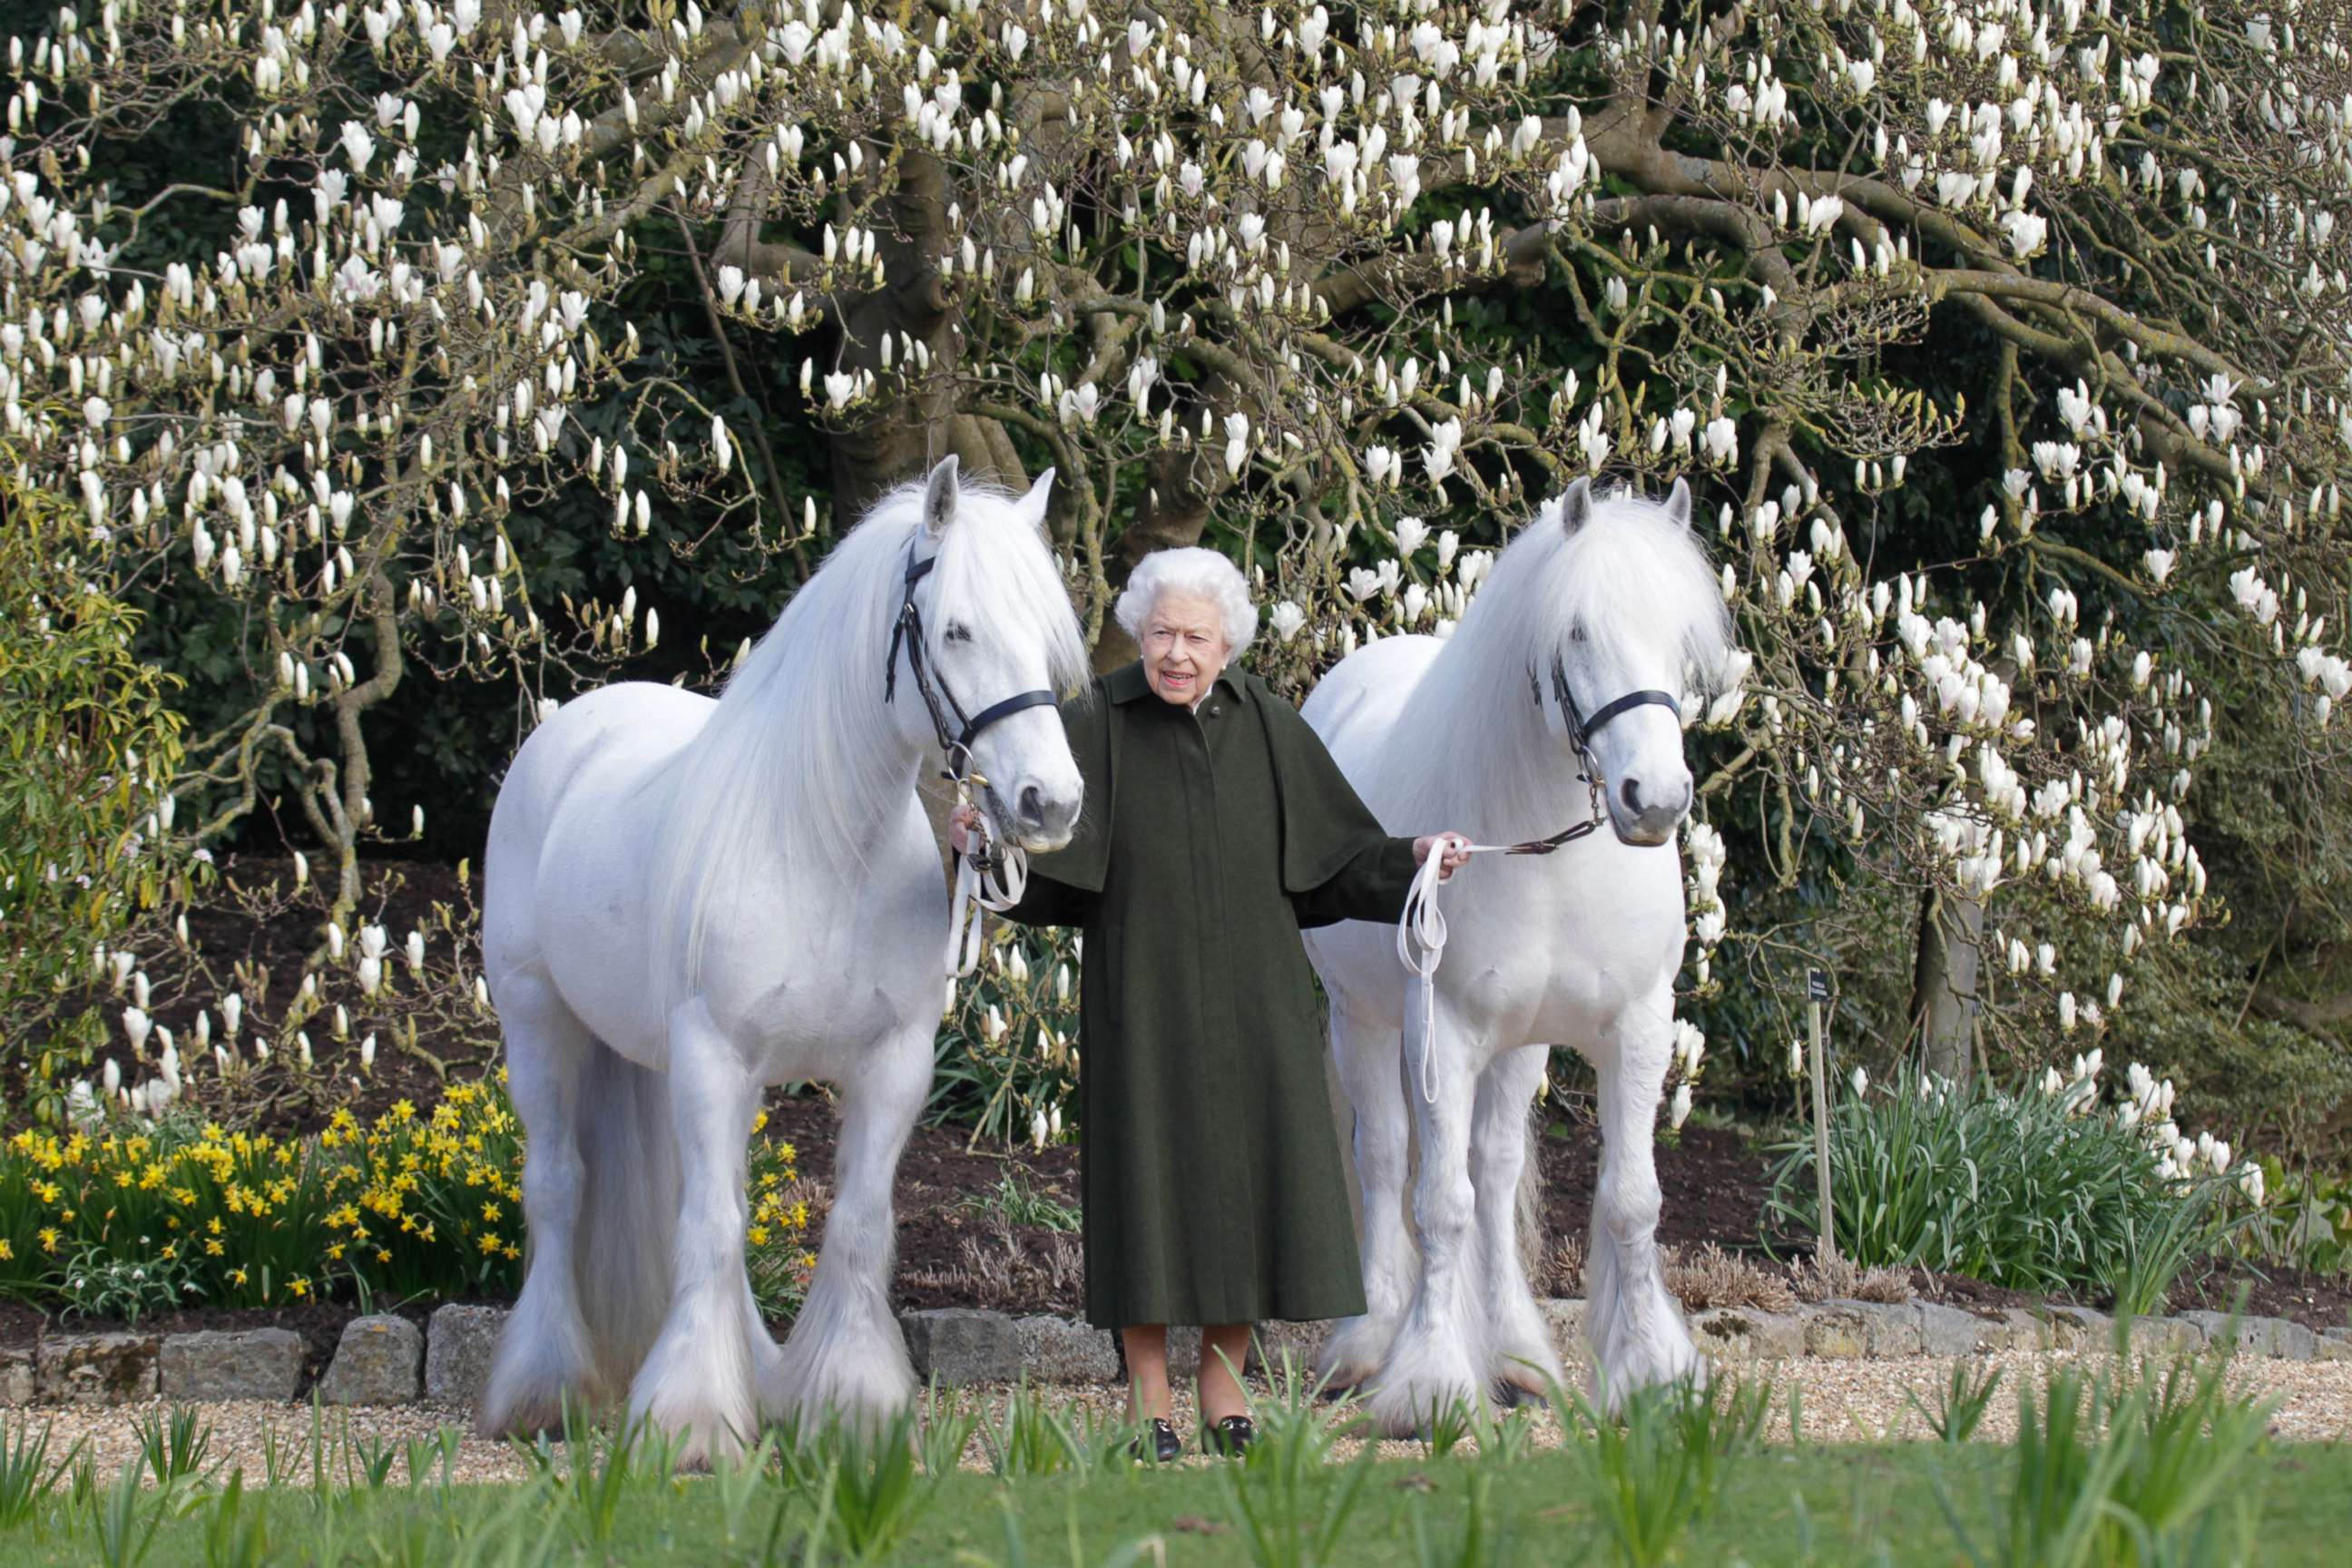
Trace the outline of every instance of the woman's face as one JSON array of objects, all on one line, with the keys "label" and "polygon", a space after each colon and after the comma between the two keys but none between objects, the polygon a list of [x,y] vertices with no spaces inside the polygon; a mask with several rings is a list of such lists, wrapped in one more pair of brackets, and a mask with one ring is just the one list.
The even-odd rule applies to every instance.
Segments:
[{"label": "woman's face", "polygon": [[1152,692],[1170,703],[1191,707],[1207,690],[1224,665],[1231,647],[1224,637],[1223,617],[1216,605],[1208,599],[1172,590],[1161,592],[1146,621],[1140,644],[1142,666]]}]

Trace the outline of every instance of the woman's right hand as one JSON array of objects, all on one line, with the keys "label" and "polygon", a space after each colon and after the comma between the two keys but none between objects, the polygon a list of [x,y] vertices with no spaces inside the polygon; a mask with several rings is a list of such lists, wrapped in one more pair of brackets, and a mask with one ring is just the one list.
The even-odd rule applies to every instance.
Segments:
[{"label": "woman's right hand", "polygon": [[968,847],[970,836],[969,829],[979,825],[980,816],[975,806],[966,804],[958,805],[951,811],[950,820],[950,839],[952,849],[959,854],[964,853]]}]

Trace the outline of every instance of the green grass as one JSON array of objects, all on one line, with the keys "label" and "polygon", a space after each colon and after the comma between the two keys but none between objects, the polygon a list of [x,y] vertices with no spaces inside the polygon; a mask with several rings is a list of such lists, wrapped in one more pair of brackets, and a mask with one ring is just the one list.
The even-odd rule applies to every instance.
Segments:
[{"label": "green grass", "polygon": [[[362,1489],[324,1503],[304,1489],[243,1492],[225,1522],[213,1492],[144,1493],[139,1507],[165,1514],[139,1552],[147,1521],[108,1485],[68,1523],[62,1499],[42,1521],[5,1534],[13,1568],[114,1560],[164,1565],[236,1560],[236,1543],[266,1539],[268,1562],[337,1563],[414,1563],[448,1568],[468,1563],[827,1563],[861,1560],[843,1543],[809,1554],[805,1541],[821,1510],[771,1478],[730,1491],[730,1477],[629,1479],[625,1507],[596,1510],[598,1530],[583,1531],[572,1489],[559,1474],[535,1486]],[[1972,1561],[1946,1520],[1948,1503],[1983,1520],[1981,1499],[2004,1492],[2019,1463],[2010,1446],[1917,1443],[1851,1447],[1766,1446],[1722,1468],[1714,1498],[1666,1560],[1689,1563],[1951,1564]],[[900,1564],[1102,1564],[1121,1559],[1211,1566],[1254,1560],[1248,1524],[1233,1511],[1234,1468],[1196,1463],[1173,1469],[1120,1468],[1007,1482],[973,1471],[949,1476],[887,1554],[866,1560]],[[1549,1451],[1484,1467],[1474,1458],[1380,1461],[1366,1468],[1354,1503],[1326,1552],[1293,1559],[1376,1568],[1397,1563],[1616,1562],[1605,1498],[1574,1452]],[[2352,1519],[2352,1447],[2310,1445],[2266,1449],[2240,1478],[2263,1509],[2257,1561],[2277,1565],[2339,1563]],[[1129,1550],[1153,1539],[1161,1544],[1132,1558]]]},{"label": "green grass", "polygon": [[[1260,1436],[1246,1462],[1134,1463],[1120,1428],[1070,1415],[1022,1388],[999,1423],[933,1398],[870,1434],[828,1423],[764,1435],[750,1459],[703,1477],[676,1477],[666,1441],[568,1422],[570,1443],[516,1445],[526,1479],[508,1486],[453,1486],[446,1441],[362,1438],[315,1410],[304,1453],[271,1457],[266,1489],[208,1458],[210,1426],[194,1411],[151,1416],[129,1464],[101,1474],[84,1446],[53,1458],[46,1429],[0,1415],[0,1533],[16,1568],[58,1563],[255,1565],[267,1562],[465,1568],[469,1564],[969,1564],[971,1568],[1249,1563],[1255,1568],[1483,1568],[1563,1561],[1645,1568],[1674,1564],[1967,1564],[1976,1568],[2176,1568],[2336,1563],[2352,1521],[2352,1447],[2273,1445],[2266,1435],[2275,1403],[2231,1389],[2223,1358],[2179,1354],[2165,1363],[2066,1363],[2016,1381],[2017,1441],[1967,1441],[1997,1386],[1984,1376],[1955,1376],[1935,1412],[1942,1441],[1842,1447],[1765,1442],[1776,1391],[1762,1383],[1639,1391],[1611,1416],[1565,1389],[1553,1393],[1558,1447],[1536,1449],[1526,1412],[1500,1423],[1465,1416],[1449,1441],[1344,1454],[1337,1432],[1356,1412],[1321,1400],[1287,1363],[1256,1408]],[[976,1446],[992,1469],[957,1468]]]}]

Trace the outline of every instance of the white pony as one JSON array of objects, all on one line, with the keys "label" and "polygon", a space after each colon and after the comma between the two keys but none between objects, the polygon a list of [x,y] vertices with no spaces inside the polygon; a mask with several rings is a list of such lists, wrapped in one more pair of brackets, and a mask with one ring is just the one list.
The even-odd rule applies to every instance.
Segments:
[{"label": "white pony", "polygon": [[[910,1398],[915,1380],[887,1298],[895,1169],[931,1082],[950,907],[935,839],[917,795],[917,773],[958,741],[989,820],[1024,850],[1066,844],[1083,791],[1052,697],[1084,679],[1084,643],[1042,528],[1051,472],[1020,498],[959,483],[953,458],[881,500],[799,592],[713,700],[658,683],[615,683],[562,707],[521,748],[497,796],[486,861],[483,952],[506,1039],[512,1097],[529,1136],[523,1185],[530,1251],[526,1286],[502,1335],[478,1421],[487,1434],[552,1426],[568,1394],[597,1403],[626,1388],[630,1413],[682,1439],[682,1463],[738,1451],[763,1415],[880,1416]],[[838,1085],[841,1123],[831,1213],[806,1304],[781,1349],[756,1316],[745,1261],[747,1141],[764,1086],[803,1079]]]},{"label": "white pony", "polygon": [[[1491,846],[1549,838],[1605,813],[1612,828],[1539,855],[1479,854],[1452,878],[1444,906],[1451,930],[1433,990],[1401,973],[1394,930],[1358,921],[1307,931],[1308,952],[1331,998],[1330,1041],[1353,1112],[1368,1314],[1335,1329],[1318,1367],[1337,1384],[1364,1387],[1373,1417],[1391,1432],[1409,1433],[1459,1397],[1482,1406],[1489,1390],[1539,1390],[1562,1373],[1521,1264],[1514,1199],[1528,1162],[1528,1118],[1552,1043],[1574,1045],[1594,1066],[1604,1143],[1593,1210],[1586,1313],[1599,1392],[1612,1404],[1633,1387],[1706,1373],[1658,1265],[1653,1128],[1671,1051],[1672,991],[1685,942],[1683,877],[1674,834],[1694,800],[1676,712],[1690,667],[1712,678],[1725,658],[1728,626],[1717,583],[1690,530],[1690,490],[1679,479],[1664,505],[1629,496],[1595,497],[1580,479],[1508,544],[1451,637],[1384,637],[1345,659],[1318,683],[1303,711],[1370,807],[1388,825],[1446,821]],[[1419,1150],[1411,1229],[1403,1209],[1411,1144]]]}]

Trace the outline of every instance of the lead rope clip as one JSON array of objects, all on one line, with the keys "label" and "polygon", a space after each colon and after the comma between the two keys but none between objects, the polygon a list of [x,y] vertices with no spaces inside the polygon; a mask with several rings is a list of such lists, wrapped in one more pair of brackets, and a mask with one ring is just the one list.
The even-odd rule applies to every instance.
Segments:
[{"label": "lead rope clip", "polygon": [[[949,938],[944,964],[948,1010],[952,1011],[957,981],[972,975],[978,966],[982,944],[982,911],[1002,913],[1017,904],[1025,890],[1027,855],[1019,846],[1002,840],[992,831],[984,808],[968,832],[967,847],[958,854]],[[956,808],[972,805],[968,779],[957,779]]]}]

